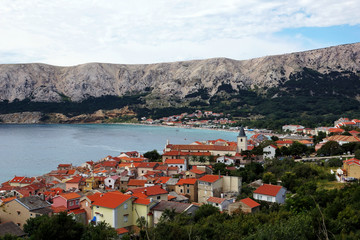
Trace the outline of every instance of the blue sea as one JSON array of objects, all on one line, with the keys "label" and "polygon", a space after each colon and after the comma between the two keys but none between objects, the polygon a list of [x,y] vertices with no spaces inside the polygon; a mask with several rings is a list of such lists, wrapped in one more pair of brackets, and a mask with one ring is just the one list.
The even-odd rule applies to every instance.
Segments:
[{"label": "blue sea", "polygon": [[97,161],[109,155],[116,156],[122,152],[131,151],[138,151],[142,153],[156,149],[161,155],[167,140],[174,144],[189,144],[198,140],[214,140],[220,138],[231,141],[236,141],[237,132],[231,132],[191,128],[193,129],[170,127],[134,125],[112,124],[76,124],[62,125],[58,124],[44,125],[6,125],[0,125],[0,183],[12,179],[15,175],[20,176],[39,176],[57,168],[58,164],[63,163],[71,163],[74,165],[80,165],[85,162],[90,160]]}]

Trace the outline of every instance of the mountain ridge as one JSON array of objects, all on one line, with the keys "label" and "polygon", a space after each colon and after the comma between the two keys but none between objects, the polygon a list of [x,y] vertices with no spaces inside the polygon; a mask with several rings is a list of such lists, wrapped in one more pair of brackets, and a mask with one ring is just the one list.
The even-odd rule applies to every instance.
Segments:
[{"label": "mountain ridge", "polygon": [[61,102],[65,100],[80,102],[90,97],[115,96],[123,96],[143,93],[147,93],[146,106],[162,106],[158,98],[171,104],[177,101],[183,102],[190,95],[205,89],[210,97],[214,96],[223,85],[230,86],[235,91],[242,89],[253,90],[258,88],[263,89],[275,88],[290,80],[290,76],[307,67],[320,73],[328,73],[332,71],[349,71],[356,74],[360,73],[360,43],[354,43],[300,52],[261,57],[248,60],[237,60],[226,58],[214,58],[201,60],[181,61],[168,63],[136,64],[88,63],[68,67],[51,65],[40,63],[18,64],[0,64],[0,101],[12,101],[28,99],[37,102]]}]

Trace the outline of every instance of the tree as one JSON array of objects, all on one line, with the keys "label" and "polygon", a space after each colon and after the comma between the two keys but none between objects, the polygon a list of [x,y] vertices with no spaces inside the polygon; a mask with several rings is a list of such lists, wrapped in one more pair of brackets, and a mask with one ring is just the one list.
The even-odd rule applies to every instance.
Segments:
[{"label": "tree", "polygon": [[355,158],[358,159],[360,159],[360,149],[357,149],[354,154],[355,154]]},{"label": "tree", "polygon": [[289,150],[291,155],[296,156],[298,156],[307,152],[308,151],[308,147],[305,145],[301,143],[296,141],[297,142],[294,142],[291,146],[290,144]]},{"label": "tree", "polygon": [[[61,213],[54,215],[50,217],[40,217],[41,219],[30,224],[26,223],[26,225],[30,225],[26,228],[31,234],[30,239],[43,240],[51,239],[62,240],[76,240],[81,239],[82,235],[84,232],[84,226],[76,221],[70,216],[68,216],[66,212],[61,212]],[[28,219],[28,221],[32,221],[32,219]],[[37,229],[33,228],[37,226]]]},{"label": "tree", "polygon": [[213,165],[213,172],[214,174],[218,174],[220,170],[220,174],[222,175],[226,175],[230,173],[230,170],[226,169],[226,164],[222,163],[217,163]]},{"label": "tree", "polygon": [[148,158],[151,162],[153,162],[161,160],[161,155],[156,151],[158,150],[151,150],[153,151],[149,151],[144,154],[144,157]]},{"label": "tree", "polygon": [[117,235],[118,235],[115,229],[113,228],[107,223],[103,221],[99,222],[95,225],[91,224],[87,225],[84,233],[81,239],[82,240],[107,240],[116,239]]},{"label": "tree", "polygon": [[280,139],[276,136],[271,136],[271,140],[275,142],[279,140]]},{"label": "tree", "polygon": [[283,176],[281,178],[282,186],[283,186],[288,190],[293,192],[294,190],[297,186],[298,181],[297,180],[296,174],[292,172],[285,172]]},{"label": "tree", "polygon": [[322,154],[327,156],[332,155],[338,155],[343,153],[343,149],[342,148],[339,144],[338,142],[334,141],[327,141],[317,152],[317,154],[320,155]]},{"label": "tree", "polygon": [[205,218],[211,215],[219,213],[219,209],[209,204],[205,204],[201,206],[200,207],[195,213],[194,218],[194,220],[197,222],[204,218]]},{"label": "tree", "polygon": [[175,218],[176,214],[175,209],[165,209],[162,214],[160,218],[160,222],[162,222],[173,221]]},{"label": "tree", "polygon": [[263,178],[262,179],[264,183],[275,184],[276,184],[277,180],[275,175],[274,174],[270,172],[267,172],[263,174]]}]

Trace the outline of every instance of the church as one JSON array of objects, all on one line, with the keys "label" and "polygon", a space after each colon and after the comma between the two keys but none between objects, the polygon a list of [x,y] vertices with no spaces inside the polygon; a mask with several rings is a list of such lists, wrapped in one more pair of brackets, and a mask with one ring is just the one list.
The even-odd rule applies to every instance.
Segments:
[{"label": "church", "polygon": [[243,127],[241,127],[236,142],[232,142],[221,139],[214,140],[210,140],[202,142],[197,141],[193,143],[186,145],[179,145],[167,143],[164,150],[163,159],[167,159],[184,158],[187,156],[226,156],[224,155],[231,156],[239,156],[242,151],[248,150],[248,140]]}]

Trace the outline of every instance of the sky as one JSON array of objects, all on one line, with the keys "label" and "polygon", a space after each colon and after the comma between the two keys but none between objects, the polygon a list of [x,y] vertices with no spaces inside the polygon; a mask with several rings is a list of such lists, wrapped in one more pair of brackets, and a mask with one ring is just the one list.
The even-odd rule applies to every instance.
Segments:
[{"label": "sky", "polygon": [[242,60],[270,55],[274,55],[308,50],[344,44],[360,42],[360,1],[356,0],[247,0],[119,0],[58,0],[54,1],[44,0],[0,0],[0,64],[38,62],[55,65],[68,66],[92,62],[100,62],[124,64],[143,64],[223,57]]}]

